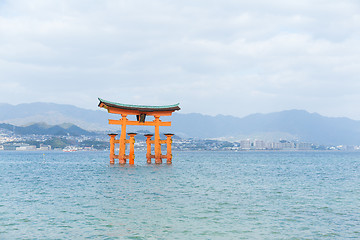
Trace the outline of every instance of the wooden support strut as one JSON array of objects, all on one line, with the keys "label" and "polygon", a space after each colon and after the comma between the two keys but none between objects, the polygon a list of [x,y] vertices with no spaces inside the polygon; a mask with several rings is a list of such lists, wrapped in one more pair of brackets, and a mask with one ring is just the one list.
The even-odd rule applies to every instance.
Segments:
[{"label": "wooden support strut", "polygon": [[163,134],[167,137],[166,141],[167,147],[167,152],[166,156],[167,160],[167,164],[171,164],[172,162],[172,136],[175,134],[166,133],[168,134]]},{"label": "wooden support strut", "polygon": [[128,133],[129,137],[130,137],[129,141],[128,141],[130,145],[129,156],[129,163],[130,165],[134,165],[134,158],[135,160],[134,150],[135,136],[138,134],[134,133]]},{"label": "wooden support strut", "polygon": [[114,164],[115,154],[115,137],[119,134],[108,134],[110,137],[110,164]]},{"label": "wooden support strut", "polygon": [[119,164],[126,164],[126,157],[125,153],[126,145],[126,130],[127,114],[121,114],[122,118],[121,120],[120,120],[122,124],[121,125],[121,133],[119,141]]},{"label": "wooden support strut", "polygon": [[155,143],[154,142],[155,158],[155,163],[157,164],[161,164],[162,162],[161,153],[161,149],[160,136],[159,131],[160,121],[159,116],[154,116],[155,118],[154,122],[155,124],[155,135],[154,139]]},{"label": "wooden support strut", "polygon": [[154,135],[152,134],[145,134],[145,136],[147,139],[146,138],[147,152],[146,156],[147,160],[147,163],[150,164],[151,164],[151,141],[152,143],[151,138]]}]

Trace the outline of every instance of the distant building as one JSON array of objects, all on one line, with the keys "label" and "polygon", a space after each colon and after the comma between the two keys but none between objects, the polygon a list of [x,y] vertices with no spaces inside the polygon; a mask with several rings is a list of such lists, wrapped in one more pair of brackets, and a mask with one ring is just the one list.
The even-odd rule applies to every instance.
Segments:
[{"label": "distant building", "polygon": [[260,140],[255,140],[253,146],[254,144],[254,148],[257,150],[264,150],[266,149],[266,145],[264,141]]},{"label": "distant building", "polygon": [[22,145],[24,146],[20,146],[16,147],[16,149],[14,150],[19,151],[32,151],[36,150],[36,146],[34,145]]},{"label": "distant building", "polygon": [[310,143],[296,143],[296,149],[299,150],[311,150],[312,148],[312,144]]},{"label": "distant building", "polygon": [[17,147],[19,147],[23,145],[21,144],[15,144],[11,143],[9,144],[4,144],[3,146],[4,150],[6,150],[15,151]]},{"label": "distant building", "polygon": [[249,139],[248,140],[244,140],[240,141],[240,148],[243,150],[250,150],[251,148],[251,143]]},{"label": "distant building", "polygon": [[287,142],[283,141],[281,142],[280,143],[280,149],[285,150],[291,150],[295,149],[295,143],[293,142]]},{"label": "distant building", "polygon": [[281,143],[279,142],[272,142],[268,143],[268,149],[275,150],[280,150],[281,148]]},{"label": "distant building", "polygon": [[346,150],[346,146],[342,145],[339,145],[335,147],[337,148],[335,149],[340,150]]},{"label": "distant building", "polygon": [[356,146],[350,145],[348,146],[346,146],[345,149],[347,151],[355,151],[356,150]]},{"label": "distant building", "polygon": [[37,148],[37,150],[44,151],[48,151],[52,149],[50,145],[39,144],[41,145],[39,146],[41,147]]}]

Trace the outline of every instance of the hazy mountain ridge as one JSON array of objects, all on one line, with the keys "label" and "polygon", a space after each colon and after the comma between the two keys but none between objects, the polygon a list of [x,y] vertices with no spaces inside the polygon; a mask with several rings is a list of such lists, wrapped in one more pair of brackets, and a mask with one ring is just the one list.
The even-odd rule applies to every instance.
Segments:
[{"label": "hazy mountain ridge", "polygon": [[64,123],[71,123],[88,130],[104,130],[109,128],[103,123],[107,121],[108,117],[106,111],[98,110],[91,110],[79,108],[75,106],[62,104],[48,103],[27,103],[25,104],[14,105],[6,104],[0,104],[0,122],[14,124],[19,126],[42,122],[53,125],[58,125]]},{"label": "hazy mountain ridge", "polygon": [[[256,137],[260,139],[264,136],[270,133],[284,139],[305,141],[322,144],[360,144],[360,122],[346,118],[335,118],[325,117],[315,113],[309,113],[303,110],[286,110],[286,111],[264,114],[253,114],[243,118],[239,118],[228,116],[217,116],[213,117],[196,114],[185,114],[183,115],[177,114],[174,120],[174,124],[178,130],[186,130],[186,125],[191,125],[195,134],[205,137],[229,137],[252,138]],[[186,134],[190,134],[190,132],[183,132]]]},{"label": "hazy mountain ridge", "polygon": [[[241,118],[221,115],[213,116],[203,115],[198,113],[184,114],[175,112],[171,118],[172,123],[172,127],[165,127],[160,130],[164,132],[172,132],[182,137],[211,138],[238,139],[255,138],[260,139],[265,138],[297,140],[323,144],[337,144],[360,145],[360,121],[352,120],[348,118],[335,118],[322,116],[316,113],[312,113],[302,110],[286,110],[286,111],[264,114],[257,113]],[[87,130],[97,130],[114,129],[118,130],[119,126],[109,126],[107,119],[115,119],[120,117],[113,114],[108,114],[106,110],[89,110],[80,108],[70,105],[66,105],[50,103],[31,103],[19,105],[0,104],[0,122],[9,123],[17,125],[23,125],[36,122],[45,122],[52,125],[68,122],[75,124]],[[153,131],[151,127],[144,128],[128,127],[132,130],[140,129]],[[148,117],[147,120],[152,120],[152,117]],[[164,121],[168,120],[164,117]]]},{"label": "hazy mountain ridge", "polygon": [[94,134],[96,133],[87,131],[75,125],[71,124],[53,125],[49,125],[45,123],[39,123],[33,124],[26,126],[17,126],[10,124],[4,123],[0,123],[0,129],[5,129],[19,135],[33,135],[31,134],[40,135],[59,135],[63,136],[68,135],[73,136],[88,135],[86,136],[96,135]]}]

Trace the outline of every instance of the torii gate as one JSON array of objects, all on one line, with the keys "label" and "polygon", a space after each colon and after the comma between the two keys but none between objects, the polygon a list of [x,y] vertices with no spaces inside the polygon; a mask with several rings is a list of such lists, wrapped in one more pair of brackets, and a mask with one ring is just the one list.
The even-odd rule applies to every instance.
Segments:
[{"label": "torii gate", "polygon": [[[114,165],[114,159],[119,159],[119,164],[126,164],[126,159],[129,159],[129,164],[134,165],[134,146],[136,133],[128,133],[130,139],[126,139],[126,125],[149,126],[155,126],[155,136],[154,140],[150,140],[153,134],[146,134],[147,139],[146,144],[147,142],[147,163],[151,163],[151,159],[155,157],[155,163],[160,164],[163,158],[167,158],[167,163],[171,165],[172,159],[171,146],[173,134],[164,134],[168,138],[165,140],[160,140],[159,127],[162,126],[171,126],[171,122],[163,122],[160,120],[160,116],[171,116],[174,111],[180,110],[179,104],[163,106],[153,106],[131,105],[112,102],[98,98],[100,102],[98,106],[101,108],[105,108],[110,113],[121,114],[122,118],[119,120],[115,120],[109,119],[109,124],[121,125],[121,132],[119,140],[114,139],[118,134],[109,134],[110,138],[110,163]],[[167,154],[162,156],[161,149],[161,144],[167,144]],[[129,115],[136,115],[138,121],[129,121],[126,117]],[[125,151],[127,142],[130,144],[130,148],[129,155],[126,155]],[[119,144],[119,154],[115,156],[115,144]],[[154,121],[145,121],[146,116],[154,116]],[[155,155],[151,155],[151,144],[154,144]]]}]

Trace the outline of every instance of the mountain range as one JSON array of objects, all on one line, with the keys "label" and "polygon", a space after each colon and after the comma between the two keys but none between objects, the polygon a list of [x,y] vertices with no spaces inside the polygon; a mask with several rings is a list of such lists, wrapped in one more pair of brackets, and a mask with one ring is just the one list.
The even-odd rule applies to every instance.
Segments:
[{"label": "mountain range", "polygon": [[90,131],[87,131],[77,126],[72,124],[50,125],[49,125],[45,123],[37,123],[26,126],[16,126],[11,124],[5,123],[0,123],[0,129],[8,130],[9,131],[19,135],[33,135],[31,134],[40,135],[55,135],[64,136],[68,135],[73,136],[81,136],[79,135],[91,136],[95,135],[95,133]]},{"label": "mountain range", "polygon": [[[278,140],[282,139],[291,140],[295,140],[320,144],[349,145],[360,145],[360,121],[354,120],[347,118],[335,118],[322,116],[316,113],[312,113],[302,110],[287,110],[285,111],[263,114],[253,114],[242,118],[222,115],[210,116],[197,113],[183,114],[176,111],[171,118],[172,123],[172,127],[165,127],[160,131],[167,132],[172,132],[182,137],[203,138],[210,138],[228,140],[254,139],[271,140]],[[71,105],[67,105],[51,103],[29,103],[16,105],[4,104],[0,104],[0,122],[19,126],[32,124],[42,122],[52,125],[66,123],[71,123],[76,125],[89,131],[119,131],[119,126],[109,126],[107,119],[118,119],[119,116],[107,113],[106,110],[91,110],[79,108]],[[139,129],[153,131],[151,127],[140,128],[134,127],[129,127],[129,131],[135,131]],[[146,120],[152,120],[150,117]],[[167,117],[162,120],[166,121]]]},{"label": "mountain range", "polygon": [[72,105],[49,103],[26,103],[17,105],[5,104],[0,104],[0,122],[13,124],[18,126],[27,125],[34,123],[43,122],[52,125],[57,125],[65,123],[71,123],[86,129],[89,130],[105,130],[108,117],[105,111],[98,110],[96,111],[79,108]]}]

